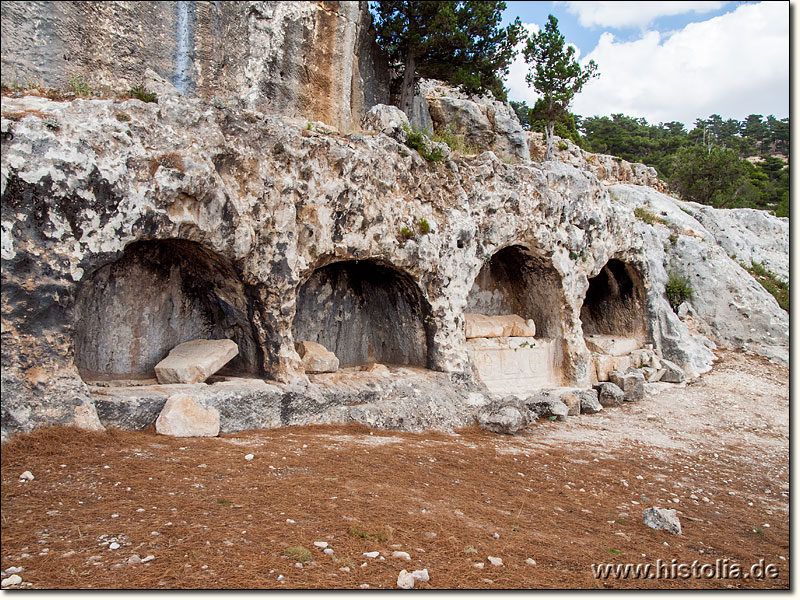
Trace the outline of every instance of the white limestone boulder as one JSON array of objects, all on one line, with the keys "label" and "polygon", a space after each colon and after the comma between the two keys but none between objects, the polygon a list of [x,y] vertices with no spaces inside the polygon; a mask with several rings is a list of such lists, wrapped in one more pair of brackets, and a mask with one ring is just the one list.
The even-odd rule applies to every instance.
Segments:
[{"label": "white limestone boulder", "polygon": [[303,341],[295,343],[295,348],[302,361],[303,368],[306,373],[323,373],[336,372],[339,367],[339,359],[322,345],[318,343],[309,341]]},{"label": "white limestone boulder", "polygon": [[208,408],[203,406],[196,400],[185,394],[175,394],[168,398],[156,422],[156,430],[159,434],[177,437],[214,437],[218,435],[220,430],[220,416],[218,410],[212,407]]},{"label": "white limestone boulder", "polygon": [[162,384],[183,383],[201,383],[218,371],[233,358],[238,355],[238,345],[231,340],[205,340],[201,339],[182,343],[172,349],[167,357],[156,365],[155,370],[157,381]]}]

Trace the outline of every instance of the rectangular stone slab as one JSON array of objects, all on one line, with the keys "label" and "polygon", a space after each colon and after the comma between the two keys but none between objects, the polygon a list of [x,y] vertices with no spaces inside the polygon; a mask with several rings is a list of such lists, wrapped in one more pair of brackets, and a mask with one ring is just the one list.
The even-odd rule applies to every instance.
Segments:
[{"label": "rectangular stone slab", "polygon": [[200,339],[180,344],[171,350],[168,356],[155,366],[156,377],[161,384],[180,383],[201,383],[220,369],[228,362],[238,354],[238,345],[231,340],[209,340]]},{"label": "rectangular stone slab", "polygon": [[585,336],[585,341],[588,349],[593,352],[614,356],[622,356],[627,355],[641,347],[641,341],[634,337],[611,336],[601,335],[593,335],[591,336]]},{"label": "rectangular stone slab", "polygon": [[535,326],[532,320],[526,320],[515,314],[490,316],[479,314],[466,313],[465,318],[465,335],[466,339],[479,338],[518,337],[531,337],[535,335]]}]

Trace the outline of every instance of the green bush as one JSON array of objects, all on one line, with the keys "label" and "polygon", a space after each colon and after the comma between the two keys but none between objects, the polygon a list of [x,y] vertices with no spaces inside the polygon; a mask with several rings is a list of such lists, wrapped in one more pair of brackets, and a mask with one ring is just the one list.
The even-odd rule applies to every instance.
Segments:
[{"label": "green bush", "polygon": [[424,218],[420,218],[417,223],[419,231],[421,235],[427,235],[430,231],[430,225],[428,221]]},{"label": "green bush", "polygon": [[789,283],[781,279],[774,273],[765,268],[764,265],[755,261],[751,261],[751,266],[742,265],[776,300],[782,309],[789,312],[790,302],[790,298]]},{"label": "green bush", "polygon": [[414,234],[412,230],[407,227],[403,226],[400,230],[399,233],[400,237],[404,240],[406,240],[410,239],[414,237]]},{"label": "green bush", "polygon": [[665,285],[665,292],[668,300],[672,308],[676,309],[682,302],[693,299],[694,291],[690,281],[686,276],[675,271],[668,271],[668,279]]},{"label": "green bush", "polygon": [[559,141],[558,145],[558,149],[561,151],[566,151],[569,147],[566,141]]},{"label": "green bush", "polygon": [[140,86],[135,86],[128,91],[129,97],[137,99],[144,102],[151,103],[157,102],[157,94],[153,92],[147,91],[144,87]]},{"label": "green bush", "polygon": [[428,162],[439,162],[444,160],[444,154],[441,148],[432,146],[432,141],[426,136],[427,130],[413,129],[406,125],[402,126],[407,135],[407,141],[404,143],[410,148],[418,151],[421,156]]}]

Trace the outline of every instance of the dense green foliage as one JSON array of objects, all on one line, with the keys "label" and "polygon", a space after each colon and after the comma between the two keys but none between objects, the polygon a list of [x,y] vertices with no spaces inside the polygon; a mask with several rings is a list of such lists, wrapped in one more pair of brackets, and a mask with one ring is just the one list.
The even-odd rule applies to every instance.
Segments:
[{"label": "dense green foliage", "polygon": [[[747,207],[771,210],[778,216],[789,216],[789,171],[782,158],[771,154],[789,154],[789,120],[751,115],[741,122],[731,119],[724,121],[717,114],[705,119],[698,119],[692,131],[687,131],[682,123],[676,121],[651,125],[645,119],[616,114],[609,117],[575,118],[583,135],[583,147],[593,152],[611,154],[632,162],[640,162],[655,167],[664,180],[685,199],[727,208]],[[760,155],[757,159],[745,160]]]},{"label": "dense green foliage", "polygon": [[[544,99],[539,99],[532,109],[524,102],[511,101],[510,103],[520,120],[524,129],[545,134],[547,125],[546,104]],[[569,139],[577,145],[583,147],[585,142],[578,129],[577,124],[578,117],[567,110],[556,117],[554,125],[554,135],[564,139]]]},{"label": "dense green foliage", "polygon": [[459,86],[469,93],[491,91],[495,97],[505,101],[506,95],[503,80],[516,53],[514,47],[522,38],[523,30],[519,19],[504,29],[500,26],[506,2],[488,1],[433,1],[388,0],[370,3],[374,15],[378,42],[387,53],[394,76],[392,80],[393,91],[399,98],[398,106],[408,114],[418,78],[434,78]]},{"label": "dense green foliage", "polygon": [[548,22],[543,29],[528,38],[524,53],[526,63],[531,66],[526,78],[527,83],[542,95],[542,106],[537,102],[534,111],[539,107],[538,115],[543,116],[546,122],[545,131],[547,149],[545,159],[550,160],[553,156],[553,141],[556,120],[567,112],[570,102],[588,80],[597,75],[597,63],[590,61],[584,70],[575,57],[576,52],[574,46],[565,46],[565,39],[558,29],[558,20],[552,15],[548,15]]},{"label": "dense green foliage", "polygon": [[668,300],[672,308],[675,309],[682,303],[687,300],[692,300],[694,293],[693,287],[687,276],[675,271],[668,271],[668,279],[665,285],[665,292]]}]

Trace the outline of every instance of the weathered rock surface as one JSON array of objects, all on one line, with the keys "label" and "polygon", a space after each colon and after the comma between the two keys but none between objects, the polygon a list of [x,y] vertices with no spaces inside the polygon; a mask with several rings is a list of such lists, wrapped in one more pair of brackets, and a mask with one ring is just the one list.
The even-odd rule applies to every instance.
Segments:
[{"label": "weathered rock surface", "polygon": [[601,411],[603,407],[599,400],[599,395],[597,391],[593,389],[581,390],[579,397],[580,401],[580,410],[581,414],[594,414]]},{"label": "weathered rock surface", "polygon": [[643,523],[649,527],[658,530],[665,530],[670,533],[679,535],[682,533],[680,521],[676,514],[676,509],[664,509],[656,507],[651,507],[643,511]]},{"label": "weathered rock surface", "polygon": [[609,382],[602,382],[597,384],[594,388],[598,393],[598,400],[602,407],[613,407],[620,406],[624,400],[625,394],[623,390],[616,384]]},{"label": "weathered rock surface", "polygon": [[500,159],[518,161],[528,161],[530,156],[526,138],[516,113],[510,105],[496,100],[489,92],[484,96],[470,96],[457,89],[435,80],[422,80],[419,85],[421,94],[427,103],[427,107],[435,132],[446,131],[454,135],[462,136],[467,144],[473,147],[478,152],[493,151]]},{"label": "weathered rock surface", "polygon": [[127,2],[7,3],[3,5],[2,36],[2,66],[4,81],[25,84],[32,80],[53,88],[69,88],[71,78],[83,77],[93,89],[118,93],[145,82],[153,91],[164,92],[163,88],[153,89],[152,79],[144,76],[149,68],[186,96],[197,96],[223,104],[267,111],[326,123],[342,129],[358,128],[361,117],[371,105],[388,101],[388,79],[386,61],[374,43],[371,18],[365,2],[264,2],[240,3],[196,2]]},{"label": "weathered rock surface", "polygon": [[500,400],[491,402],[479,410],[476,417],[479,425],[484,429],[496,433],[513,435],[530,424],[535,418],[524,402],[515,396],[509,396]]},{"label": "weathered rock surface", "polygon": [[339,367],[339,360],[333,353],[329,351],[322,345],[314,342],[304,341],[300,341],[295,344],[295,348],[302,361],[303,368],[305,373],[323,373],[336,372]]},{"label": "weathered rock surface", "polygon": [[610,381],[624,391],[624,401],[629,402],[638,402],[644,398],[644,383],[645,379],[643,373],[638,370],[634,370],[623,373],[618,371],[612,371],[610,375]]},{"label": "weathered rock surface", "polygon": [[193,398],[185,394],[175,394],[168,398],[155,423],[157,433],[177,437],[216,437],[220,431],[220,414],[214,407],[206,408]]},{"label": "weathered rock surface", "polygon": [[394,106],[382,104],[378,104],[370,108],[362,119],[361,124],[362,129],[366,132],[377,133],[381,133],[394,138],[404,144],[408,136],[405,130],[410,128],[409,120],[403,111]]},{"label": "weathered rock surface", "polygon": [[522,337],[535,337],[535,325],[532,319],[525,320],[518,315],[501,315],[491,316],[466,313],[464,317],[465,327],[465,335],[466,339],[477,338]]},{"label": "weathered rock surface", "polygon": [[[2,99],[2,425],[4,434],[46,424],[75,423],[75,406],[96,404],[101,423],[152,424],[168,396],[155,385],[130,388],[90,387],[84,381],[133,378],[126,364],[148,365],[149,337],[135,330],[136,319],[125,320],[104,343],[131,352],[91,353],[103,328],[86,326],[90,315],[140,315],[162,331],[177,327],[181,335],[225,335],[241,347],[236,370],[246,376],[275,381],[241,391],[215,383],[202,389],[204,402],[219,409],[222,429],[355,420],[380,428],[445,429],[469,425],[482,402],[470,405],[470,394],[483,392],[464,335],[463,314],[490,308],[536,321],[535,343],[555,349],[548,361],[566,386],[590,386],[595,370],[583,336],[582,308],[589,284],[614,259],[640,274],[642,305],[638,317],[644,341],[692,377],[711,368],[710,340],[692,330],[669,307],[663,288],[671,259],[694,266],[695,308],[717,341],[739,336],[750,347],[788,348],[788,319],[769,296],[717,246],[712,235],[682,235],[672,248],[667,226],[644,224],[633,217],[633,208],[656,200],[674,208],[674,220],[689,219],[674,200],[643,186],[603,186],[591,172],[559,162],[506,164],[490,151],[471,158],[453,155],[447,164],[430,163],[386,135],[342,135],[289,119],[171,95],[152,103],[99,99],[58,102],[32,97]],[[380,391],[349,379],[334,384],[316,380],[343,374],[305,375],[295,342],[294,326],[308,329],[321,322],[344,325],[324,328],[351,355],[354,366],[376,362],[406,365],[405,381],[380,382]],[[404,298],[405,305],[396,315],[411,326],[390,327],[384,311],[369,307],[374,296],[365,289]],[[399,230],[426,218],[430,230],[406,239]],[[494,255],[515,249],[497,273],[484,271]],[[316,294],[314,302],[298,302],[307,282]],[[341,300],[327,303],[323,291]],[[517,375],[501,373],[506,383]]]},{"label": "weathered rock surface", "polygon": [[159,383],[165,384],[176,383],[201,383],[214,374],[238,354],[238,346],[231,340],[193,340],[178,345],[170,351],[169,355],[155,366],[155,373]]},{"label": "weathered rock surface", "polygon": [[672,362],[666,359],[660,359],[660,363],[664,372],[659,378],[658,380],[668,383],[675,383],[675,384],[684,382],[686,378],[683,370]]}]

